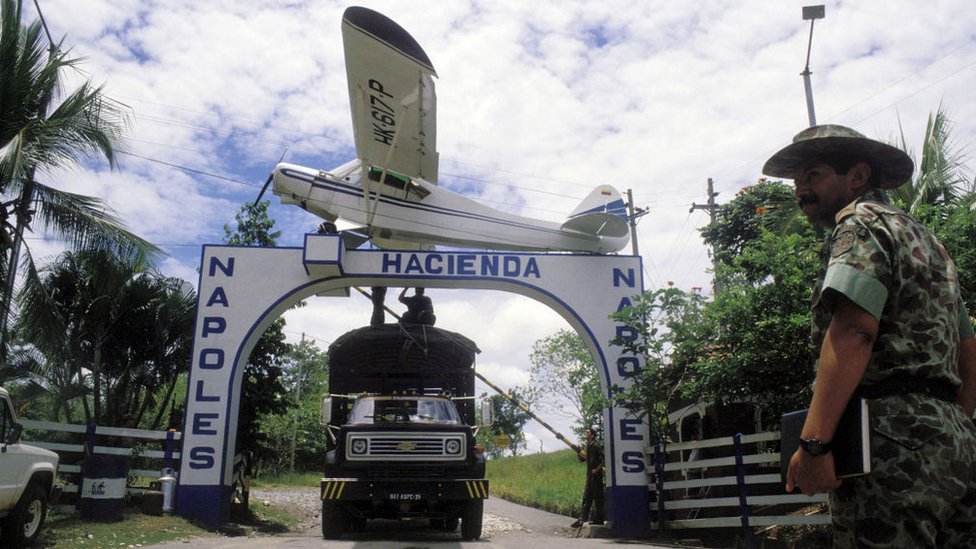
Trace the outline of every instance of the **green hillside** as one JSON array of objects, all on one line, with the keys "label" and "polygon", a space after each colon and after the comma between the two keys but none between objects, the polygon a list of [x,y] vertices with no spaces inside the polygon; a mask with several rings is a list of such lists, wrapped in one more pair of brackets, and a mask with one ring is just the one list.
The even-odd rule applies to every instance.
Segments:
[{"label": "green hillside", "polygon": [[521,504],[572,517],[579,514],[585,479],[585,465],[579,462],[574,452],[568,449],[564,451],[494,459],[487,462],[487,476],[491,482],[490,489],[492,495]]}]

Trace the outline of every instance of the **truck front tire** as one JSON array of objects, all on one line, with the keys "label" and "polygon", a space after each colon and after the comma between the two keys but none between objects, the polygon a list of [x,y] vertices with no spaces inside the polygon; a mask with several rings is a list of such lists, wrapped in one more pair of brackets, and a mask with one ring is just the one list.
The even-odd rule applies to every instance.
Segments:
[{"label": "truck front tire", "polygon": [[465,507],[461,520],[461,534],[463,540],[468,541],[479,539],[482,533],[483,513],[483,509],[484,501],[480,499],[475,500],[470,500]]},{"label": "truck front tire", "polygon": [[16,506],[0,525],[0,533],[4,545],[19,546],[27,546],[33,543],[39,535],[46,516],[48,500],[47,493],[42,486],[35,482],[28,486]]},{"label": "truck front tire", "polygon": [[322,534],[324,539],[338,539],[346,532],[349,522],[348,516],[344,510],[340,508],[338,503],[330,501],[323,501],[321,518],[322,522]]}]

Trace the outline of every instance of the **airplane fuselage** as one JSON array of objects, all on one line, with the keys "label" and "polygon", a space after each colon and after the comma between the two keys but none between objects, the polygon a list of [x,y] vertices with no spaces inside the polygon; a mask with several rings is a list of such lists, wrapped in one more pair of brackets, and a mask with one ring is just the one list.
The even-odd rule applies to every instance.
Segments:
[{"label": "airplane fuselage", "polygon": [[285,203],[293,203],[322,218],[333,221],[338,218],[367,228],[370,237],[380,246],[385,242],[410,242],[421,248],[431,248],[435,245],[467,248],[533,251],[563,251],[605,254],[623,249],[630,236],[601,236],[564,229],[557,223],[514,215],[491,208],[418,178],[371,177],[365,176],[361,160],[354,160],[330,172],[326,172],[293,164],[281,163],[275,168],[273,192]]}]

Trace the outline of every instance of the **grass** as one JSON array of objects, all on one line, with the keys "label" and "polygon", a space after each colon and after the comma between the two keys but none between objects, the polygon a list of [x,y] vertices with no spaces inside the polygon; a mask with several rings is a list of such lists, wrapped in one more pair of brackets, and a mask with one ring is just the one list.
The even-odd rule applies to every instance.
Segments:
[{"label": "grass", "polygon": [[257,478],[252,481],[252,487],[258,488],[269,489],[285,487],[319,487],[322,476],[322,472],[305,472],[303,473],[287,473],[274,477],[263,477]]},{"label": "grass", "polygon": [[45,547],[74,548],[114,548],[159,543],[168,541],[185,540],[200,536],[211,535],[208,531],[183,518],[175,516],[152,516],[133,511],[124,513],[122,520],[111,522],[95,522],[82,519],[76,512],[66,513],[49,513],[42,535]]},{"label": "grass", "polygon": [[[492,495],[524,505],[573,517],[579,514],[585,479],[585,465],[581,464],[572,449],[550,453],[501,458],[487,461],[487,476],[490,481],[490,490]],[[279,476],[255,479],[253,486],[266,489],[280,487],[318,486],[321,476],[319,472],[284,474]]]},{"label": "grass", "polygon": [[490,460],[487,464],[487,476],[490,481],[490,490],[492,495],[527,506],[565,515],[570,517],[579,515],[583,490],[585,483],[585,465],[580,463],[572,449],[556,452],[512,457]]},{"label": "grass", "polygon": [[[215,535],[213,533],[189,520],[173,515],[154,516],[143,514],[137,508],[126,508],[121,520],[100,522],[84,519],[75,511],[61,513],[50,510],[42,534],[43,547],[100,549],[142,546],[165,542],[182,541],[189,543],[192,538]],[[258,501],[252,501],[248,513],[243,516],[232,517],[233,521],[265,533],[278,533],[286,531],[298,522],[300,518],[273,506],[264,506]]]}]

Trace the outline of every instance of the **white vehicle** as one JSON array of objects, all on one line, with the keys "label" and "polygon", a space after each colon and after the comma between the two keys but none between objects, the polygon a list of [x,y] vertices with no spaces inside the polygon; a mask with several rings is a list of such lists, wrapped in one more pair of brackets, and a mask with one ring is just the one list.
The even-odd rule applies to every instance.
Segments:
[{"label": "white vehicle", "polygon": [[438,154],[436,150],[436,100],[433,77],[437,76],[429,59],[418,43],[401,27],[383,15],[364,7],[349,7],[343,15],[342,31],[357,158],[328,172],[280,162],[264,187],[274,181],[273,192],[285,204],[295,204],[331,223],[342,219],[381,248],[432,249],[436,245],[504,250],[559,251],[606,254],[622,249],[629,240],[628,210],[618,191],[610,185],[599,185],[560,223],[514,215],[486,206],[438,186]]},{"label": "white vehicle", "polygon": [[0,465],[0,546],[28,546],[36,539],[44,523],[50,498],[54,489],[58,460],[56,453],[20,442],[22,427],[17,421],[8,392],[0,387]]}]

